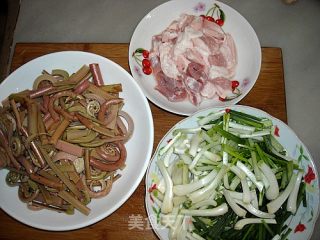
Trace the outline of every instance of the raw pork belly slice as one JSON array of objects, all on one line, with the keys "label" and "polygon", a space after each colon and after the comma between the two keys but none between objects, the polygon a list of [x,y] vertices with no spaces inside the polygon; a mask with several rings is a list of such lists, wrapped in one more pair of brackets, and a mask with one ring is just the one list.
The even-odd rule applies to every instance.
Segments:
[{"label": "raw pork belly slice", "polygon": [[185,89],[186,89],[188,96],[189,100],[193,105],[197,106],[200,104],[202,99],[200,93],[203,87],[203,84],[200,82],[191,77],[187,76],[189,77],[184,78]]},{"label": "raw pork belly slice", "polygon": [[203,21],[203,33],[207,36],[211,37],[219,41],[223,42],[225,38],[225,34],[220,26],[214,22],[208,21],[204,20],[206,21]]},{"label": "raw pork belly slice", "polygon": [[222,98],[226,98],[228,95],[232,93],[232,85],[230,80],[226,78],[222,77],[220,77],[210,80],[214,85],[216,89],[217,94]]},{"label": "raw pork belly slice", "polygon": [[200,93],[201,95],[202,96],[206,98],[210,98],[209,99],[214,97],[215,96],[217,91],[215,86],[214,83],[213,83],[209,81],[206,81]]},{"label": "raw pork belly slice", "polygon": [[203,82],[207,80],[207,75],[204,70],[204,66],[200,64],[195,62],[192,62],[188,65],[187,70],[187,75],[192,77],[193,78],[198,81]]},{"label": "raw pork belly slice", "polygon": [[182,14],[178,19],[174,21],[162,32],[152,37],[152,47],[150,51],[150,59],[153,70],[153,74],[157,82],[156,89],[170,101],[174,102],[188,99],[193,105],[197,106],[202,102],[203,98],[211,99],[218,96],[224,98],[233,94],[230,80],[234,77],[237,64],[237,53],[236,46],[232,37],[229,33],[225,33],[219,25],[214,22],[211,22],[194,15]]},{"label": "raw pork belly slice", "polygon": [[208,60],[210,65],[213,65],[226,68],[227,66],[227,62],[223,54],[221,53],[216,53],[218,54],[210,55],[209,54]]},{"label": "raw pork belly slice", "polygon": [[157,84],[155,89],[157,90],[163,95],[170,101],[173,102],[177,102],[185,100],[187,96],[187,93],[184,87],[182,82],[179,80],[174,79],[170,78],[167,76],[161,71],[156,75]]}]

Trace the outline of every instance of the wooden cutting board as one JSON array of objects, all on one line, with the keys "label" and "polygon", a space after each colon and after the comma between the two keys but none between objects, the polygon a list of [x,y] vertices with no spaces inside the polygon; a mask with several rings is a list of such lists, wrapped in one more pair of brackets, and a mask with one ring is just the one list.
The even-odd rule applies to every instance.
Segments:
[{"label": "wooden cutting board", "polygon": [[[0,239],[55,239],[53,240],[62,239],[133,239],[157,239],[148,222],[144,203],[145,191],[145,183],[143,179],[139,186],[127,202],[110,216],[91,226],[74,231],[62,232],[52,232],[35,229],[20,223],[0,210]],[[262,48],[262,62],[260,75],[255,85],[251,91],[239,104],[255,107],[263,110],[287,123],[286,104],[282,56],[282,52],[280,48]],[[106,57],[119,64],[129,72],[128,57],[128,44],[81,43],[19,43],[16,44],[11,66],[12,71],[27,62],[35,58],[49,53],[61,51],[82,51],[91,52]],[[149,102],[152,110],[155,130],[154,150],[165,133],[176,123],[185,117],[173,114],[163,110]]]}]

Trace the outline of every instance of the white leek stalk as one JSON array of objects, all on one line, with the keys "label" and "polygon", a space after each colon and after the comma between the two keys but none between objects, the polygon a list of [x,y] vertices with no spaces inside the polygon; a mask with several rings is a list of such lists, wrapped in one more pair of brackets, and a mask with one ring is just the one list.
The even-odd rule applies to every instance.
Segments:
[{"label": "white leek stalk", "polygon": [[189,208],[192,209],[197,209],[203,207],[213,206],[217,206],[217,202],[215,200],[209,199],[207,200],[205,200],[194,204]]},{"label": "white leek stalk", "polygon": [[[189,166],[189,168],[190,170],[194,168],[197,164],[199,160],[202,156],[204,153],[205,152],[210,148],[212,147],[212,144],[208,144],[205,146],[197,153],[196,154],[194,157],[194,158]],[[190,155],[192,154],[190,153],[191,149],[190,148],[190,152],[189,150]]]},{"label": "white leek stalk", "polygon": [[173,184],[169,174],[166,169],[162,160],[158,160],[157,163],[161,173],[164,179],[166,187],[166,189],[163,202],[161,208],[161,212],[165,214],[171,212],[173,208]]},{"label": "white leek stalk", "polygon": [[287,211],[292,212],[294,215],[297,209],[297,198],[300,186],[300,181],[301,183],[303,173],[301,172],[299,172],[293,189],[289,196],[287,203]]},{"label": "white leek stalk", "polygon": [[189,165],[190,163],[191,165],[192,160],[190,156],[186,154],[182,154],[178,156],[180,156],[180,157],[184,162],[184,163]]},{"label": "white leek stalk", "polygon": [[230,167],[230,169],[238,178],[243,179],[246,177],[246,176],[243,171],[240,170],[237,166],[233,165]]},{"label": "white leek stalk", "polygon": [[269,186],[266,190],[266,197],[268,200],[272,200],[276,199],[279,195],[279,187],[278,182],[275,175],[272,170],[267,164],[262,161],[261,160],[258,164],[259,167],[262,171],[264,176],[266,177],[269,184]]},{"label": "white leek stalk", "polygon": [[173,147],[170,147],[166,152],[164,156],[163,155],[163,159],[165,167],[168,167],[169,166],[171,157],[173,153]]},{"label": "white leek stalk", "polygon": [[211,217],[215,216],[219,216],[224,214],[227,213],[228,209],[228,205],[225,203],[223,203],[217,207],[209,209],[198,210],[186,209],[181,209],[180,213],[185,215],[192,216],[211,216]]},{"label": "white leek stalk", "polygon": [[161,179],[157,185],[157,190],[163,194],[165,193],[166,188],[164,178],[161,178]]},{"label": "white leek stalk", "polygon": [[257,155],[255,151],[251,151],[251,156],[253,167],[254,172],[257,180],[259,181],[262,180],[261,172],[258,166],[257,161]]},{"label": "white leek stalk", "polygon": [[222,160],[221,156],[217,154],[207,151],[204,151],[203,154],[205,157],[212,161],[217,162]]},{"label": "white leek stalk", "polygon": [[278,234],[277,234],[270,240],[281,240],[281,236]]},{"label": "white leek stalk", "polygon": [[270,187],[270,184],[267,178],[263,172],[260,172],[261,180],[266,190],[267,189]]},{"label": "white leek stalk", "polygon": [[203,125],[207,124],[211,121],[215,120],[219,118],[225,114],[225,110],[221,110],[215,113],[210,114],[207,116],[199,120],[198,123],[199,125]]},{"label": "white leek stalk", "polygon": [[256,208],[259,208],[258,199],[257,195],[255,190],[254,190],[252,191],[251,192],[251,196],[252,202],[251,200],[252,205]]},{"label": "white leek stalk", "polygon": [[237,215],[241,217],[245,217],[247,212],[248,211],[246,211],[237,205],[233,198],[231,196],[228,190],[224,190],[223,193],[227,202],[231,208]]},{"label": "white leek stalk", "polygon": [[237,122],[230,121],[229,123],[229,127],[242,130],[249,131],[249,132],[253,132],[255,131],[255,127],[244,125],[236,123]]},{"label": "white leek stalk", "polygon": [[167,227],[173,228],[174,224],[179,212],[179,208],[178,207],[174,207],[172,210],[172,212],[168,214],[161,214],[161,224]]},{"label": "white leek stalk", "polygon": [[183,229],[180,229],[180,231],[178,231],[177,236],[177,240],[183,240],[187,239],[187,231]]},{"label": "white leek stalk", "polygon": [[197,153],[198,147],[202,139],[201,138],[199,133],[197,133],[192,136],[190,144],[189,153],[191,156],[195,157]]},{"label": "white leek stalk", "polygon": [[182,222],[184,217],[185,216],[180,214],[178,215],[177,216],[173,225],[169,232],[169,238],[172,239],[176,239],[179,231],[181,230]]},{"label": "white leek stalk", "polygon": [[216,177],[217,173],[215,170],[212,170],[208,175],[204,177],[197,181],[192,182],[187,184],[177,185],[173,187],[173,191],[175,195],[180,196],[182,196],[190,193],[206,185],[210,182]]},{"label": "white leek stalk", "polygon": [[[216,142],[214,142],[212,138],[204,131],[202,131],[201,134],[203,139],[209,143],[212,144],[216,145],[220,143]],[[211,129],[212,127],[214,125],[211,125]]]},{"label": "white leek stalk", "polygon": [[228,174],[227,173],[225,174],[223,179],[224,183],[223,183],[225,188],[228,189],[230,188]]},{"label": "white leek stalk", "polygon": [[168,144],[161,149],[160,148],[159,155],[161,156],[168,151],[171,146],[173,146],[173,145],[181,136],[181,132],[178,132],[171,140]]},{"label": "white leek stalk", "polygon": [[206,193],[211,193],[215,190],[217,186],[221,184],[221,181],[223,177],[226,173],[228,169],[225,165],[222,165],[221,169],[220,170],[212,182],[208,185],[196,191],[191,193],[189,196],[192,202],[197,202],[202,200],[203,199],[203,195],[206,195]]},{"label": "white leek stalk", "polygon": [[187,200],[187,197],[185,196],[174,196],[173,199],[173,204],[174,206],[178,206]]},{"label": "white leek stalk", "polygon": [[241,183],[243,192],[243,196],[242,201],[245,203],[250,203],[251,201],[251,195],[248,183],[246,179],[241,179]]},{"label": "white leek stalk", "polygon": [[182,229],[190,232],[194,231],[195,228],[193,224],[192,217],[193,216],[184,216],[183,225],[182,224]]},{"label": "white leek stalk", "polygon": [[237,222],[234,227],[237,230],[241,230],[245,225],[250,224],[260,224],[264,222],[267,224],[277,224],[276,220],[274,219],[269,219],[253,218],[244,218],[246,219],[242,219]]},{"label": "white leek stalk", "polygon": [[237,167],[241,169],[247,176],[257,187],[260,192],[262,191],[263,187],[263,183],[259,181],[258,182],[254,174],[250,170],[247,166],[245,166],[242,162],[238,161],[237,163]]},{"label": "white leek stalk", "polygon": [[230,190],[234,191],[238,186],[239,185],[241,181],[239,177],[237,176],[235,176],[231,182],[230,185]]},{"label": "white leek stalk", "polygon": [[270,135],[270,130],[263,130],[261,131],[257,131],[251,134],[240,134],[239,138],[240,137],[241,138],[253,138],[260,137],[268,135]]},{"label": "white leek stalk", "polygon": [[267,208],[269,213],[274,213],[278,211],[278,210],[286,200],[292,191],[295,186],[295,184],[297,180],[298,175],[294,173],[291,178],[289,183],[284,191],[275,199],[267,204]]},{"label": "white leek stalk", "polygon": [[253,206],[253,205],[249,203],[249,204],[243,202],[243,201],[235,199],[235,202],[246,209],[247,210],[252,214],[257,217],[262,218],[275,218],[275,215],[270,213],[264,212],[254,207]]}]

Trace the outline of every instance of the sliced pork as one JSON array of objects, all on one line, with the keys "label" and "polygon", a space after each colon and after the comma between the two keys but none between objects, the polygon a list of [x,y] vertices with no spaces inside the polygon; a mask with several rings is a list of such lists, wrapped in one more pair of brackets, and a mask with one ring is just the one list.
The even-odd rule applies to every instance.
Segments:
[{"label": "sliced pork", "polygon": [[155,77],[157,82],[156,89],[170,101],[173,102],[177,102],[185,100],[187,96],[187,92],[184,86],[184,84],[180,79],[176,79],[170,78],[160,71]]},{"label": "sliced pork", "polygon": [[226,78],[222,77],[218,77],[211,80],[210,80],[214,85],[216,89],[217,94],[222,98],[224,99],[225,98],[232,93],[232,85],[230,80]]},{"label": "sliced pork", "polygon": [[237,63],[237,52],[235,43],[231,35],[224,32],[220,26],[215,23],[194,15],[182,14],[178,19],[174,21],[161,33],[152,37],[152,47],[150,53],[151,64],[153,68],[153,73],[157,82],[156,89],[170,101],[182,101],[187,99],[193,104],[197,106],[203,101],[203,98],[211,99],[217,97],[225,98],[232,93],[231,80],[235,74]]}]

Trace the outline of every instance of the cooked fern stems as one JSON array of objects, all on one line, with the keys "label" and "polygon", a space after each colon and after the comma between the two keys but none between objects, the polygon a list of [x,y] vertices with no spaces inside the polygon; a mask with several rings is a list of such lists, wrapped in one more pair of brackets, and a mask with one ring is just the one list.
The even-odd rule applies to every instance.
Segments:
[{"label": "cooked fern stems", "polygon": [[299,168],[298,162],[290,157],[275,135],[277,130],[270,119],[257,117],[249,114],[229,109],[224,109],[198,118],[198,126],[194,128],[175,129],[172,134],[172,139],[158,151],[156,158],[159,178],[149,192],[153,201],[161,210],[159,221],[163,225],[169,228],[169,239],[257,239],[261,240],[272,239],[286,239],[291,230],[285,223],[288,218],[297,211],[300,204],[305,197],[305,187],[302,181],[303,170]]},{"label": "cooked fern stems", "polygon": [[[122,88],[121,84],[105,84],[98,64],[93,63],[88,65],[84,65],[77,71],[71,75],[63,69],[53,69],[50,74],[44,70],[40,76],[34,81],[33,89],[11,94],[3,101],[0,107],[0,169],[8,169],[6,181],[9,186],[17,186],[19,199],[26,204],[29,209],[34,210],[48,209],[73,215],[75,209],[88,216],[90,212],[88,205],[92,199],[105,197],[109,194],[115,181],[121,176],[119,171],[125,167],[127,155],[125,144],[131,137],[134,129],[134,123],[129,114],[123,111],[124,99],[120,98]],[[104,80],[111,81],[108,77]],[[6,194],[4,190],[1,194]]]}]

